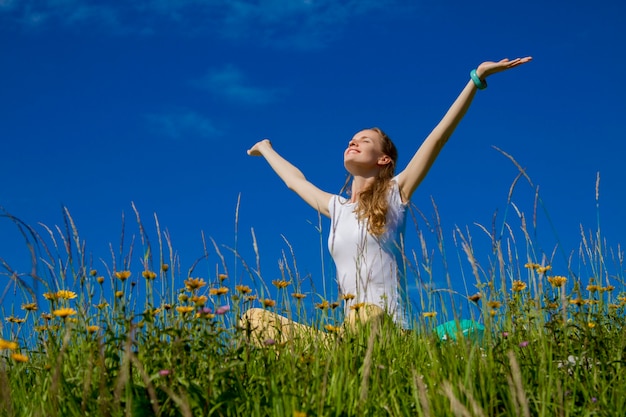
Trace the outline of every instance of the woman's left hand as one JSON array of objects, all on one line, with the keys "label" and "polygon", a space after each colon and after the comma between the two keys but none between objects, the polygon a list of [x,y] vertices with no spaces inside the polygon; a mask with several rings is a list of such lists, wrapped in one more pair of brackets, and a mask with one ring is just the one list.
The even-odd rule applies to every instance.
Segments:
[{"label": "woman's left hand", "polygon": [[481,63],[478,67],[476,71],[477,75],[482,79],[484,79],[489,76],[493,74],[507,70],[526,63],[532,60],[532,57],[525,57],[523,58],[518,58],[511,60],[505,58],[497,62],[493,62],[489,61]]}]

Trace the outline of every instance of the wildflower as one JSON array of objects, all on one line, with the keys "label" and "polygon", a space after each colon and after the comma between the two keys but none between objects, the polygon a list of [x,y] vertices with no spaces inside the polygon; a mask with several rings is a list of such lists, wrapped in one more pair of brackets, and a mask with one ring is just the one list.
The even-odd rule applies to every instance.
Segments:
[{"label": "wildflower", "polygon": [[161,269],[163,272],[167,272],[169,269],[169,265],[167,264],[163,264],[161,265]]},{"label": "wildflower", "polygon": [[226,287],[221,287],[217,288],[211,288],[208,292],[212,295],[224,295],[228,293],[229,291],[230,290]]},{"label": "wildflower", "polygon": [[99,284],[103,284],[105,279],[104,278],[103,276],[98,276],[100,277],[96,277],[98,278],[96,279]]},{"label": "wildflower", "polygon": [[579,305],[583,304],[583,302],[582,300],[577,298],[574,298],[569,300],[569,304]]},{"label": "wildflower", "polygon": [[171,310],[172,306],[169,304],[164,304],[163,307],[163,309],[167,311]]},{"label": "wildflower", "polygon": [[220,315],[222,315],[230,311],[230,306],[228,305],[223,305],[225,306],[218,307],[215,312],[215,314]]},{"label": "wildflower", "polygon": [[491,309],[489,312],[489,314],[493,317],[497,314],[497,310],[495,309]]},{"label": "wildflower", "polygon": [[105,302],[100,303],[94,306],[97,308],[101,310],[108,306],[108,304],[105,300]]},{"label": "wildflower", "polygon": [[350,307],[351,311],[352,310],[358,311],[361,308],[365,306],[365,303],[358,303],[351,306]]},{"label": "wildflower", "polygon": [[320,303],[316,303],[315,306],[317,308],[323,310],[327,309],[330,305],[328,301],[325,300]]},{"label": "wildflower", "polygon": [[189,297],[187,294],[179,294],[178,299],[179,301],[183,303],[187,301],[188,301]]},{"label": "wildflower", "polygon": [[6,321],[10,323],[20,324],[25,322],[27,320],[24,318],[19,318],[14,316],[10,316],[6,318]]},{"label": "wildflower", "polygon": [[289,284],[290,286],[290,282],[285,280],[273,280],[272,283],[275,287],[279,288],[279,289],[287,287]]},{"label": "wildflower", "polygon": [[342,298],[344,300],[351,300],[355,298],[356,296],[354,294],[349,293],[342,295],[341,299]]},{"label": "wildflower", "polygon": [[527,341],[523,341],[519,343],[519,347],[524,348],[528,346],[529,342]]},{"label": "wildflower", "polygon": [[6,349],[10,350],[14,350],[18,348],[18,344],[14,342],[7,341],[1,338],[0,339],[0,350],[4,350]]},{"label": "wildflower", "polygon": [[195,295],[191,297],[191,301],[197,306],[202,306],[206,304],[208,298],[205,296],[204,295],[200,296],[195,296]]},{"label": "wildflower", "polygon": [[188,279],[184,281],[185,286],[188,291],[194,291],[206,286],[206,282],[201,278],[188,278]]},{"label": "wildflower", "polygon": [[87,326],[86,329],[88,333],[92,334],[98,331],[99,330],[99,326],[95,325],[89,325],[91,326]]},{"label": "wildflower", "polygon": [[163,369],[158,372],[158,374],[161,376],[167,376],[171,374],[171,371],[167,369]]},{"label": "wildflower", "polygon": [[120,298],[122,298],[124,294],[123,291],[119,290],[114,293],[115,297]]},{"label": "wildflower", "polygon": [[246,296],[245,299],[247,301],[253,301],[257,299],[259,297],[256,295],[248,295],[250,296]]},{"label": "wildflower", "polygon": [[66,290],[58,290],[56,294],[57,299],[64,299],[68,300],[69,299],[73,299],[77,297],[77,295],[75,292]]},{"label": "wildflower", "polygon": [[611,309],[617,309],[621,307],[619,304],[616,304],[612,303],[607,306]]},{"label": "wildflower", "polygon": [[564,285],[567,280],[567,278],[563,276],[551,276],[547,278],[548,282],[554,287],[560,287]]},{"label": "wildflower", "polygon": [[91,270],[90,271],[90,276],[94,277],[95,276],[97,275],[97,270],[93,269]]},{"label": "wildflower", "polygon": [[36,303],[29,303],[25,304],[22,304],[21,308],[24,310],[29,311],[36,311],[38,308]]},{"label": "wildflower", "polygon": [[615,286],[609,285],[605,287],[601,287],[600,290],[602,292],[610,292],[614,290],[616,288],[614,287]]},{"label": "wildflower", "polygon": [[330,324],[329,324],[325,326],[325,329],[330,332],[339,332],[340,329],[342,329],[338,326],[334,326]]},{"label": "wildflower", "polygon": [[502,333],[502,335],[504,338],[508,338],[509,334],[509,333],[505,331],[505,332]]},{"label": "wildflower", "polygon": [[537,268],[536,269],[537,272],[541,274],[545,274],[548,271],[552,269],[553,268],[549,265],[545,265],[547,266],[540,266]]},{"label": "wildflower", "polygon": [[598,304],[599,301],[598,300],[590,299],[586,299],[582,302],[586,305],[593,305]]},{"label": "wildflower", "polygon": [[178,313],[185,314],[193,311],[196,308],[193,306],[178,306],[175,308]]},{"label": "wildflower", "polygon": [[305,294],[299,293],[292,293],[291,296],[298,300],[304,299],[306,296]]},{"label": "wildflower", "polygon": [[43,294],[43,297],[48,300],[53,301],[58,299],[57,293],[55,292],[48,292]]},{"label": "wildflower", "polygon": [[41,316],[44,320],[50,320],[54,317],[51,314],[47,313],[42,313]]},{"label": "wildflower", "polygon": [[423,317],[429,318],[433,318],[436,317],[437,313],[438,312],[431,311],[433,312],[426,312],[422,313]]},{"label": "wildflower", "polygon": [[147,270],[142,272],[142,276],[146,279],[148,280],[152,280],[156,279],[157,275],[156,273],[152,271]]},{"label": "wildflower", "polygon": [[592,328],[596,327],[596,323],[592,322],[588,322],[587,325],[589,328],[594,329]]},{"label": "wildflower", "polygon": [[222,282],[228,278],[228,275],[226,274],[218,274],[218,278],[220,282]]},{"label": "wildflower", "polygon": [[477,303],[482,297],[483,296],[479,293],[475,293],[475,294],[468,297],[469,300],[475,303]]},{"label": "wildflower", "polygon": [[522,291],[527,288],[527,284],[522,281],[518,280],[514,280],[516,281],[513,281],[512,288],[513,291],[518,292]]},{"label": "wildflower", "polygon": [[116,278],[123,282],[129,278],[131,274],[131,272],[126,270],[124,271],[115,272],[114,275]]},{"label": "wildflower", "polygon": [[70,308],[62,308],[53,311],[53,314],[58,317],[65,318],[69,317],[69,316],[77,314],[77,313],[74,309]]},{"label": "wildflower", "polygon": [[534,270],[541,267],[542,266],[536,263],[527,263],[523,266],[528,269],[532,269]]},{"label": "wildflower", "polygon": [[501,302],[497,301],[489,301],[488,303],[487,301],[487,306],[493,309],[496,309],[501,307]]},{"label": "wildflower", "polygon": [[294,411],[293,416],[294,417],[307,417],[307,413],[303,411]]},{"label": "wildflower", "polygon": [[11,356],[14,361],[25,363],[23,362],[28,362],[28,357],[22,354],[18,353],[13,353]]},{"label": "wildflower", "polygon": [[269,338],[271,339],[266,339],[264,342],[265,345],[267,346],[271,346],[276,344],[276,340]]},{"label": "wildflower", "polygon": [[600,290],[601,286],[593,284],[589,284],[586,288],[588,291],[592,292],[596,292]]},{"label": "wildflower", "polygon": [[264,307],[274,307],[276,303],[274,300],[268,299],[263,299],[261,302]]},{"label": "wildflower", "polygon": [[335,309],[340,306],[340,303],[338,302],[334,302],[330,303],[330,308],[334,310]]},{"label": "wildflower", "polygon": [[546,304],[547,308],[551,309],[555,309],[559,307],[558,303],[551,302]]},{"label": "wildflower", "polygon": [[245,285],[236,285],[235,288],[237,291],[243,294],[247,294],[253,291],[251,289],[249,286]]}]

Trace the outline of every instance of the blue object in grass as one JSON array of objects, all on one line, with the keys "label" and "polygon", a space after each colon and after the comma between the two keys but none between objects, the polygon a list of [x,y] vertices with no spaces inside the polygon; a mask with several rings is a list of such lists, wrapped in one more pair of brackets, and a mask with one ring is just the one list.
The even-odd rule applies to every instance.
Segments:
[{"label": "blue object in grass", "polygon": [[461,337],[476,341],[480,341],[482,339],[485,329],[483,325],[472,320],[464,319],[462,320],[454,321],[449,321],[436,327],[435,330],[440,339],[444,341],[449,340],[456,341],[461,334]]}]

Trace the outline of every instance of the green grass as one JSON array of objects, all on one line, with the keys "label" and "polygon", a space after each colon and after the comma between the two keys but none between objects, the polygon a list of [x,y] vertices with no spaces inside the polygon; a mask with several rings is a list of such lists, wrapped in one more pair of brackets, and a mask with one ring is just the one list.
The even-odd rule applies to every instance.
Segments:
[{"label": "green grass", "polygon": [[[564,266],[557,267],[533,239],[537,231],[511,201],[512,187],[508,203],[512,219],[505,218],[495,232],[482,228],[492,242],[489,253],[477,254],[468,231],[453,230],[453,251],[449,250],[438,222],[416,233],[423,245],[407,254],[411,278],[420,283],[433,282],[436,277],[460,274],[465,282],[473,319],[485,325],[484,336],[441,341],[433,330],[435,325],[460,318],[458,305],[424,317],[442,297],[442,292],[424,285],[418,296],[420,305],[412,331],[402,331],[388,323],[332,337],[330,345],[306,337],[289,344],[256,348],[246,342],[246,330],[237,327],[237,317],[266,298],[276,302],[270,309],[321,328],[340,319],[332,304],[309,312],[302,303],[321,304],[322,295],[307,294],[306,300],[297,301],[290,295],[304,290],[294,259],[284,259],[279,265],[281,280],[290,283],[284,288],[261,275],[258,256],[252,267],[233,249],[234,260],[254,284],[251,289],[233,282],[220,246],[212,243],[220,261],[215,273],[198,278],[193,267],[181,275],[176,252],[156,221],[158,243],[153,249],[137,212],[141,253],[123,245],[104,272],[94,269],[69,212],[65,211],[63,228],[44,228],[44,234],[4,213],[17,225],[33,254],[34,272],[22,276],[1,260],[10,286],[20,292],[24,303],[4,308],[0,348],[0,416],[362,416],[622,416],[626,405],[624,308],[623,253],[608,248],[599,231],[581,235],[580,247]],[[433,248],[426,247],[427,232],[436,237]],[[457,259],[462,272],[454,272],[450,261]]]}]

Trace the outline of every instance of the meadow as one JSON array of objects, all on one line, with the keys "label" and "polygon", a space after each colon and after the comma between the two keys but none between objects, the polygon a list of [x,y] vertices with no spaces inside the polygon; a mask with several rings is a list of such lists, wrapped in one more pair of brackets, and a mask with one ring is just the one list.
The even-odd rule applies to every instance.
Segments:
[{"label": "meadow", "polygon": [[[32,271],[19,275],[6,260],[1,260],[3,289],[17,291],[22,301],[9,307],[3,303],[0,339],[0,416],[502,416],[623,416],[626,405],[624,309],[626,305],[622,249],[608,247],[599,229],[580,232],[580,243],[563,262],[556,262],[556,251],[545,251],[533,240],[536,212],[527,216],[512,202],[513,184],[507,201],[508,213],[496,227],[482,227],[491,240],[490,249],[478,253],[467,230],[454,229],[451,244],[436,220],[413,232],[421,245],[406,250],[407,277],[417,284],[412,330],[405,331],[386,321],[352,330],[341,328],[342,298],[329,299],[305,290],[294,259],[282,261],[269,277],[260,273],[259,260],[225,255],[223,247],[213,241],[204,246],[219,258],[214,272],[200,275],[193,264],[184,271],[168,238],[157,223],[153,245],[137,212],[137,234],[133,244],[112,253],[109,267],[96,269],[68,209],[62,227],[31,227],[5,211],[1,220],[13,223],[32,252]],[[286,345],[268,338],[260,348],[249,342],[249,331],[237,323],[242,312],[253,306],[275,311],[319,328],[328,337],[303,336]],[[457,295],[468,309],[449,302],[434,309],[443,296],[427,284],[442,277],[449,281],[463,279],[467,293]],[[466,333],[458,331],[463,319],[482,326]],[[446,335],[436,326],[452,322]],[[535,195],[535,210],[541,210],[541,196]],[[230,276],[236,262],[241,272]],[[462,272],[451,265],[457,260]]]}]

